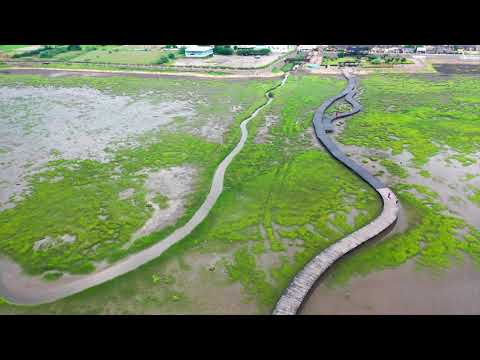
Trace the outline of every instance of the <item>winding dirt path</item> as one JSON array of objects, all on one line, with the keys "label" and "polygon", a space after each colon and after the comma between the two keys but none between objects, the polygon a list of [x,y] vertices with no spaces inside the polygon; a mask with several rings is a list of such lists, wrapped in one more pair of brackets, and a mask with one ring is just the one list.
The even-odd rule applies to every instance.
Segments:
[{"label": "winding dirt path", "polygon": [[210,191],[202,205],[188,222],[161,241],[150,247],[138,253],[132,255],[106,268],[89,275],[61,279],[57,282],[47,283],[40,279],[22,275],[20,267],[12,262],[0,269],[0,296],[10,303],[21,305],[37,305],[52,302],[66,297],[111,280],[133,270],[158,257],[170,247],[190,234],[207,216],[221,194],[223,189],[225,171],[234,158],[242,149],[248,137],[247,125],[261,110],[270,104],[273,99],[269,94],[274,90],[284,85],[288,78],[288,72],[281,83],[265,93],[267,101],[257,109],[246,119],[240,124],[241,132],[241,138],[235,147],[225,158],[217,168],[214,174]]},{"label": "winding dirt path", "polygon": [[[351,116],[361,111],[362,107],[354,98],[357,93],[358,83],[355,77],[344,70],[343,74],[348,81],[346,89],[339,94],[325,101],[315,113],[313,121],[314,130],[318,139],[330,153],[334,157],[375,189],[382,199],[383,205],[382,212],[375,220],[325,249],[308,263],[294,278],[278,301],[273,312],[274,315],[295,315],[315,283],[324,272],[336,261],[344,255],[387,229],[397,220],[399,209],[398,201],[393,191],[373,176],[365,169],[346,156],[341,150],[330,138],[326,133],[333,132],[332,122],[338,119]],[[340,99],[344,99],[352,106],[352,110],[332,117],[325,115],[325,111],[332,105]]]}]

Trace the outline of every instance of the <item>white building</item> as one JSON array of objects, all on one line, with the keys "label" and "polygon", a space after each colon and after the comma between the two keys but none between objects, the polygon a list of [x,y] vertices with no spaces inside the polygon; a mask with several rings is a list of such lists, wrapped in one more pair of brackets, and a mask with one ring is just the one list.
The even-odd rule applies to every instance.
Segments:
[{"label": "white building", "polygon": [[190,57],[201,58],[207,57],[213,55],[213,47],[211,46],[202,46],[192,45],[194,46],[189,46],[185,48],[185,55],[188,59]]},{"label": "white building", "polygon": [[309,52],[318,49],[319,45],[300,45],[297,47],[297,51],[302,52]]}]

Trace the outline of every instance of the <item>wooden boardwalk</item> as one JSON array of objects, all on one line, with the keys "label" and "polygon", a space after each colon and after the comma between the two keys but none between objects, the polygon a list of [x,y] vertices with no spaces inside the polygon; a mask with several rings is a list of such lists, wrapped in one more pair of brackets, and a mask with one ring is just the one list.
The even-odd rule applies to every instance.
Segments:
[{"label": "wooden boardwalk", "polygon": [[[342,93],[327,100],[315,113],[313,123],[316,135],[319,140],[334,157],[341,162],[374,188],[381,197],[383,204],[382,212],[375,220],[325,249],[308,263],[294,278],[277,303],[273,315],[295,315],[299,308],[317,280],[331,265],[341,257],[365,242],[383,232],[397,220],[399,208],[398,199],[392,191],[362,167],[343,154],[326,133],[334,131],[331,124],[335,120],[349,116],[361,111],[361,106],[354,98],[358,85],[356,79],[344,72],[344,75],[348,81],[348,86]],[[327,117],[324,113],[331,105],[343,98],[352,105],[352,110],[346,113],[339,114],[335,117]]]}]

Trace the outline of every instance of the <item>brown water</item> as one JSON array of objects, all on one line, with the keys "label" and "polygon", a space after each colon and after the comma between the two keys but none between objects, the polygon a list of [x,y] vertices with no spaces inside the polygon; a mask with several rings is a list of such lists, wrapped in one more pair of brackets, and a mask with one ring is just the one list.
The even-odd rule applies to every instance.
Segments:
[{"label": "brown water", "polygon": [[313,291],[300,313],[304,315],[319,314],[480,314],[480,271],[474,267],[472,263],[468,261],[446,271],[440,276],[434,274],[425,269],[417,270],[414,261],[410,261],[397,268],[373,273],[366,276],[352,279],[346,287],[328,288],[323,282]]}]

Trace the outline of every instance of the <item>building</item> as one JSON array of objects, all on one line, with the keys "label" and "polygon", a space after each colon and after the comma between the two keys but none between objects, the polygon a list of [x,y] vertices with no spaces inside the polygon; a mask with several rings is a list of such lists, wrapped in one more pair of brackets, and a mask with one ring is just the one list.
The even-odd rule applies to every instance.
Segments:
[{"label": "building", "polygon": [[389,47],[385,49],[385,53],[388,54],[400,54],[402,52],[400,47]]},{"label": "building", "polygon": [[373,55],[381,55],[385,54],[386,49],[378,46],[375,46],[369,50],[369,53]]},{"label": "building", "polygon": [[344,52],[345,56],[365,56],[369,54],[370,48],[370,47],[365,45],[361,45],[359,46],[346,46]]},{"label": "building", "polygon": [[310,52],[318,49],[319,45],[300,45],[297,47],[297,51],[302,52]]},{"label": "building", "polygon": [[415,52],[415,48],[413,47],[402,47],[402,49],[401,49],[403,54],[411,54]]},{"label": "building", "polygon": [[213,47],[211,46],[202,46],[192,45],[185,48],[185,56],[188,58],[203,58],[214,55],[213,54]]}]

